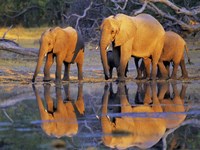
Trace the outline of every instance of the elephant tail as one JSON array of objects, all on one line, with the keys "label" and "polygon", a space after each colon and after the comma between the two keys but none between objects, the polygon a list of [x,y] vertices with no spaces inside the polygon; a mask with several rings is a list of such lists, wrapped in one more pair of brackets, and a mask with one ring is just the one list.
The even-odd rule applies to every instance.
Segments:
[{"label": "elephant tail", "polygon": [[84,51],[84,42],[82,36],[78,31],[77,33],[77,40],[76,47],[74,53],[74,54],[70,63],[74,63],[75,60],[80,50],[83,49]]},{"label": "elephant tail", "polygon": [[188,64],[190,64],[191,66],[192,62],[191,63],[190,58],[188,52],[189,50],[186,44],[185,43],[185,47],[184,45],[186,53],[188,60]]}]

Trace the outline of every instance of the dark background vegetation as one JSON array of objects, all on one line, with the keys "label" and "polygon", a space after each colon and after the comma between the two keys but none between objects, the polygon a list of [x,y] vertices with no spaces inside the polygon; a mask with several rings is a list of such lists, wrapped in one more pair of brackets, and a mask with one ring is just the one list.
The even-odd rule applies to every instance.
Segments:
[{"label": "dark background vegetation", "polygon": [[[87,40],[95,39],[98,33],[98,29],[101,23],[103,18],[120,13],[124,13],[128,15],[133,15],[144,6],[145,2],[147,5],[142,12],[149,13],[158,19],[166,29],[172,29],[178,32],[186,31],[190,33],[197,33],[200,29],[199,20],[200,22],[200,2],[196,0],[171,0],[167,1],[170,2],[182,10],[180,12],[161,0],[1,0],[0,11],[0,26],[5,27],[13,25],[14,26],[30,27],[51,26],[59,26],[63,27],[70,26],[77,28],[82,31]],[[193,13],[188,16],[187,11]],[[190,26],[183,27],[187,25]]]}]

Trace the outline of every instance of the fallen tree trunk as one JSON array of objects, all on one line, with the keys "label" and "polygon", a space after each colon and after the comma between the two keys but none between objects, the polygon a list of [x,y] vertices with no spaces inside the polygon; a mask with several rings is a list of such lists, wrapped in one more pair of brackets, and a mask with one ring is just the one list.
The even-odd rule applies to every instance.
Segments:
[{"label": "fallen tree trunk", "polygon": [[38,49],[36,48],[26,48],[19,46],[20,45],[15,42],[7,39],[0,39],[0,50],[8,51],[11,52],[27,56],[32,56],[36,57],[38,53]]}]

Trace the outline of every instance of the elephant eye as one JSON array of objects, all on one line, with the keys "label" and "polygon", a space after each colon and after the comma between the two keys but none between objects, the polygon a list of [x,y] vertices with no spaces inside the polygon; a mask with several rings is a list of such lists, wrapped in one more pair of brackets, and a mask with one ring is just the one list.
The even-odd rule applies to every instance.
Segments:
[{"label": "elephant eye", "polygon": [[52,44],[49,42],[48,45],[49,46]]},{"label": "elephant eye", "polygon": [[113,30],[112,29],[111,34],[114,34],[115,31]]}]

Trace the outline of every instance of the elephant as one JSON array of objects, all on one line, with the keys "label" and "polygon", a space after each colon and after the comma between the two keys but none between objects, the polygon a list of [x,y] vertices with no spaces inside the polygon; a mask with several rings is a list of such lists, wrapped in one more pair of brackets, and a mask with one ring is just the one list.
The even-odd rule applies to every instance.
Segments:
[{"label": "elephant", "polygon": [[[145,59],[150,58],[152,59],[152,70],[151,79],[156,79],[156,75],[157,65],[163,48],[164,42],[165,32],[161,24],[152,16],[148,14],[140,14],[134,17],[131,17],[124,14],[116,14],[118,15],[108,17],[103,20],[100,29],[101,29],[100,48],[100,52],[104,73],[106,81],[109,79],[109,68],[107,59],[106,54],[106,50],[109,44],[113,41],[113,52],[115,56],[116,61],[119,62],[118,73],[118,81],[125,81],[124,74],[125,76],[125,70],[127,63],[132,56],[141,58]],[[118,53],[117,55],[114,53]]]},{"label": "elephant", "polygon": [[[159,95],[158,98],[162,106],[163,111],[166,112],[167,112],[165,120],[166,122],[166,127],[169,129],[178,127],[181,123],[185,120],[186,116],[185,112],[189,110],[189,107],[185,105],[184,101],[187,87],[187,85],[182,84],[181,92],[179,94],[176,83],[171,83],[171,84],[173,91],[173,92],[170,91],[170,87],[169,83],[163,82],[165,83],[160,83],[161,85],[159,89],[160,89]],[[174,96],[171,96],[172,95]]]},{"label": "elephant", "polygon": [[83,72],[82,67],[83,69],[84,55],[84,44],[83,40],[81,36],[74,28],[70,27],[64,28],[56,27],[52,29],[48,29],[41,35],[39,52],[37,64],[32,80],[32,82],[35,82],[35,79],[39,71],[43,61],[43,60],[46,55],[46,62],[44,68],[44,81],[50,81],[50,69],[54,61],[54,57],[56,57],[56,71],[55,75],[56,79],[56,82],[60,82],[61,80],[62,63],[64,63],[65,67],[64,75],[63,79],[64,81],[68,81],[69,80],[69,76],[70,64],[75,63],[77,64],[78,72],[78,80],[83,80]]},{"label": "elephant", "polygon": [[[108,60],[109,72],[110,78],[112,78],[113,67],[114,68],[116,68],[117,70],[118,64],[116,64],[114,60],[113,51],[109,50],[108,52],[107,50],[107,60],[108,58],[107,62]],[[127,77],[128,67],[128,62],[125,70],[125,77]]]},{"label": "elephant", "polygon": [[[153,113],[162,112],[162,108],[158,99],[157,94],[155,89],[155,85],[152,85],[153,89],[152,90],[152,98],[153,104],[151,105],[147,99],[146,104],[142,105],[131,106],[127,97],[128,95],[126,85],[124,82],[119,82],[117,92],[119,96],[121,111],[115,115],[113,113],[114,119],[111,120],[108,114],[109,101],[110,95],[109,86],[105,85],[104,89],[104,93],[102,98],[103,102],[102,107],[101,123],[103,134],[102,140],[105,145],[111,148],[124,149],[135,146],[142,149],[146,149],[151,147],[160,141],[166,130],[166,123],[163,117],[153,117],[152,115],[148,115],[148,113],[152,114]],[[141,114],[145,113],[145,117],[140,117],[139,114],[143,115]],[[131,112],[131,116],[127,115]],[[150,89],[150,87],[146,88],[146,89]],[[151,94],[150,92],[146,95]],[[150,86],[150,84],[146,85]],[[113,115],[109,113],[111,116]]]},{"label": "elephant", "polygon": [[[42,123],[41,126],[43,130],[46,134],[50,136],[54,136],[58,138],[65,136],[72,137],[72,136],[77,134],[78,130],[78,125],[77,116],[78,114],[83,115],[84,115],[84,109],[85,111],[84,102],[84,101],[82,92],[83,88],[81,83],[78,88],[78,92],[77,101],[73,105],[72,101],[68,101],[64,102],[62,96],[61,86],[56,86],[56,100],[57,104],[55,106],[55,103],[51,97],[50,92],[51,85],[49,84],[44,84],[44,97],[46,101],[47,109],[45,109],[44,104],[43,106],[42,100],[37,89],[33,83],[32,87],[36,97],[40,113]],[[68,92],[68,86],[70,85],[64,85],[64,88],[67,94]],[[70,98],[66,95],[68,99]]]},{"label": "elephant", "polygon": [[[166,79],[169,77],[172,79],[177,79],[177,74],[178,66],[180,65],[182,73],[181,79],[186,79],[188,78],[188,74],[185,66],[184,55],[184,51],[185,49],[188,59],[188,63],[191,64],[191,62],[188,53],[188,48],[186,43],[182,37],[176,33],[172,31],[166,31],[165,35],[165,39],[162,53],[159,60],[158,67],[157,77],[159,78]],[[147,60],[143,60],[140,66],[139,68],[138,66],[139,71],[138,72],[138,79],[147,78],[145,77],[150,76],[150,68],[151,60],[149,59],[145,59]],[[173,71],[170,77],[170,63],[173,63]],[[143,78],[142,76],[143,73]]]},{"label": "elephant", "polygon": [[191,63],[188,54],[188,48],[186,43],[182,37],[176,33],[172,31],[166,31],[165,38],[165,39],[163,50],[158,64],[159,65],[159,69],[162,75],[162,78],[167,79],[170,73],[168,68],[167,71],[165,67],[163,64],[164,60],[166,62],[173,62],[173,70],[170,78],[173,79],[177,79],[177,74],[178,66],[180,65],[182,73],[182,74],[181,78],[186,79],[184,78],[188,78],[188,74],[185,66],[184,55],[184,51],[185,49],[188,58],[188,62]]}]

